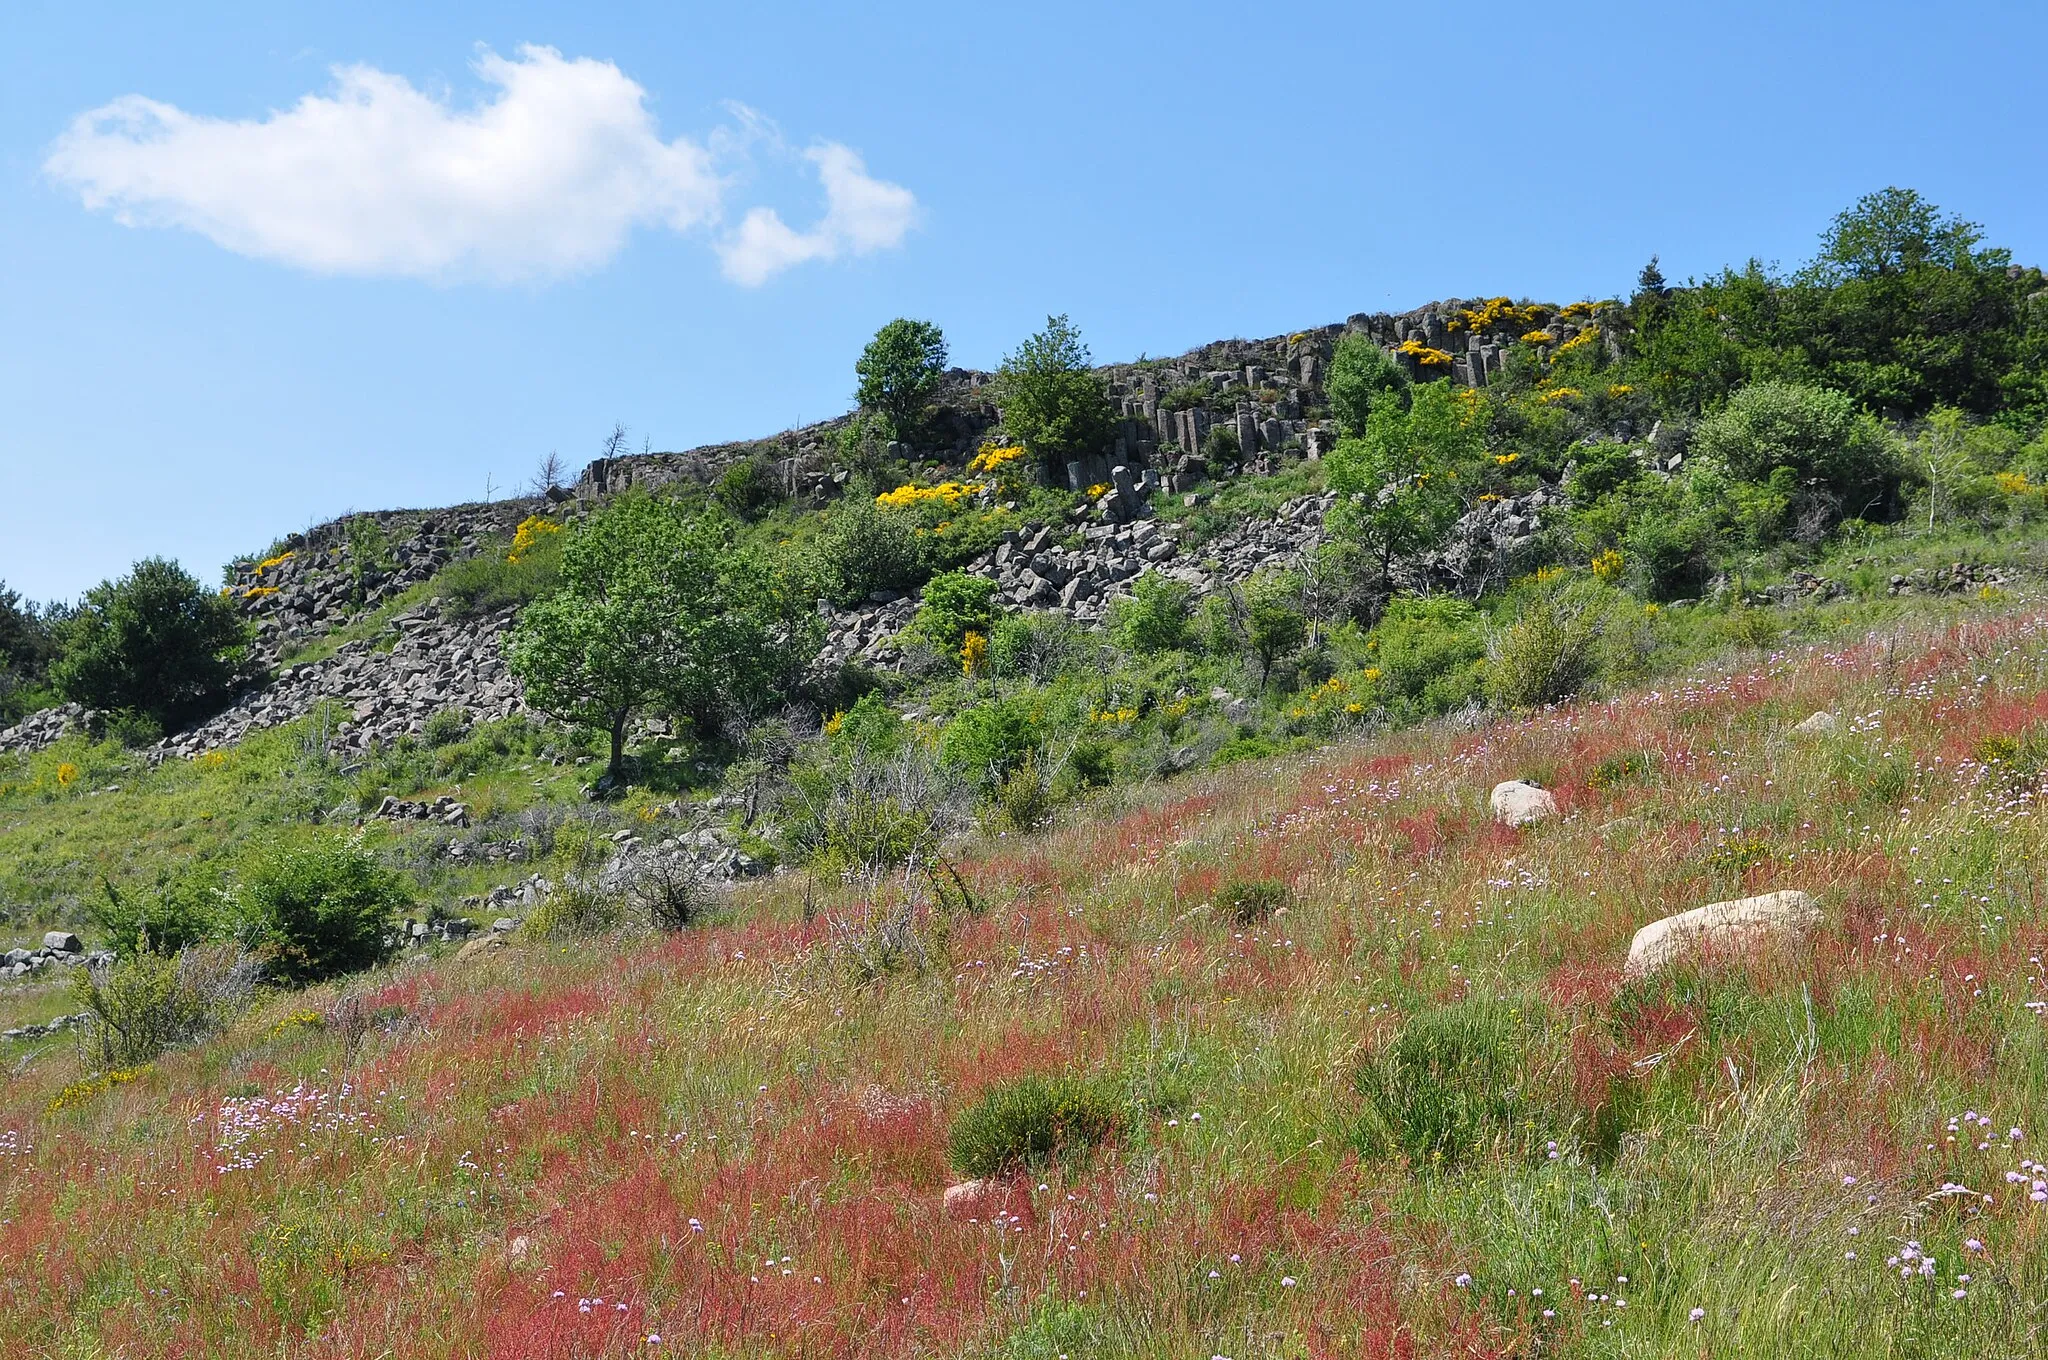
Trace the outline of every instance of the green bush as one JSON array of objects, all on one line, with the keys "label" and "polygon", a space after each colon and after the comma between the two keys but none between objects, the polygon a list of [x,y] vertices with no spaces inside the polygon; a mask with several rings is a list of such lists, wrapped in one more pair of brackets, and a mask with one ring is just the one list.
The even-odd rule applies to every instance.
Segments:
[{"label": "green bush", "polygon": [[1898,478],[1890,445],[1875,424],[1859,416],[1851,399],[1839,391],[1787,382],[1756,382],[1737,391],[1724,408],[1703,420],[1694,435],[1694,449],[1721,462],[1735,477],[1754,482],[1767,481],[1775,468],[1789,467],[1800,480],[1816,480],[1841,494],[1870,491]]},{"label": "green bush", "polygon": [[782,499],[782,488],[774,460],[767,452],[757,450],[731,463],[721,474],[713,487],[714,498],[735,517],[751,521],[759,518]]},{"label": "green bush", "polygon": [[941,740],[940,753],[946,764],[961,771],[985,791],[997,789],[1021,766],[1037,744],[1028,715],[1010,701],[995,701],[964,710],[948,725]]},{"label": "green bush", "polygon": [[241,874],[234,903],[237,928],[245,944],[264,956],[272,972],[286,982],[301,985],[372,966],[386,955],[386,936],[398,912],[412,903],[401,879],[356,840],[324,837],[300,845],[273,845],[256,854]]},{"label": "green bush", "polygon": [[468,717],[461,709],[446,708],[434,712],[423,725],[421,736],[426,745],[433,748],[445,747],[462,740],[468,729]]},{"label": "green bush", "polygon": [[1526,595],[1519,614],[1509,625],[1489,633],[1487,644],[1489,664],[1487,687],[1489,698],[1498,707],[1515,708],[1554,703],[1575,695],[1599,673],[1599,648],[1609,609],[1610,593],[1587,583],[1575,583],[1561,590],[1539,588]]},{"label": "green bush", "polygon": [[871,484],[856,483],[826,512],[823,532],[813,541],[814,570],[827,594],[843,608],[861,603],[877,592],[913,590],[928,573],[911,518],[876,505]]},{"label": "green bush", "polygon": [[1134,582],[1131,595],[1113,600],[1109,614],[1109,630],[1121,645],[1141,655],[1186,649],[1192,640],[1193,592],[1189,586],[1148,569]]},{"label": "green bush", "polygon": [[1363,435],[1374,406],[1381,403],[1398,405],[1405,400],[1410,380],[1400,367],[1369,335],[1353,332],[1342,336],[1335,345],[1325,384],[1329,406],[1345,438]]},{"label": "green bush", "polygon": [[996,611],[993,598],[998,584],[992,579],[958,571],[936,575],[925,585],[919,608],[913,624],[914,629],[948,655],[958,656],[967,632],[977,632],[985,638],[992,632]]},{"label": "green bush", "polygon": [[1244,456],[1235,428],[1231,424],[1219,423],[1211,427],[1201,443],[1200,453],[1212,469],[1238,463]]},{"label": "green bush", "polygon": [[1056,611],[1029,611],[1004,616],[995,623],[990,645],[990,663],[998,677],[1027,679],[1038,684],[1049,684],[1083,654],[1088,642],[1073,618]]},{"label": "green bush", "polygon": [[1361,1150],[1374,1155],[1397,1154],[1420,1166],[1450,1168],[1486,1150],[1497,1139],[1513,1136],[1523,1110],[1520,1023],[1501,1005],[1484,1001],[1469,1001],[1419,1014],[1361,1070],[1358,1083],[1367,1117],[1360,1131]]},{"label": "green bush", "polygon": [[148,951],[170,955],[214,936],[222,926],[227,899],[217,875],[204,871],[192,871],[175,878],[165,872],[150,889],[121,892],[109,879],[102,879],[104,902],[88,909],[92,921],[119,957],[126,958]]},{"label": "green bush", "polygon": [[168,954],[147,950],[124,956],[109,970],[80,969],[72,979],[73,997],[93,1015],[93,1023],[84,1030],[80,1043],[87,1064],[101,1070],[132,1067],[149,1061],[167,1048],[201,1039],[224,1023],[252,990],[256,971],[254,962],[233,945],[215,942]]},{"label": "green bush", "polygon": [[1381,681],[1397,716],[1418,718],[1453,712],[1484,692],[1486,643],[1483,621],[1475,607],[1453,596],[1396,596],[1369,637],[1373,665],[1382,672]]},{"label": "green bush", "polygon": [[1086,1079],[1063,1075],[1050,1077],[1030,1076],[993,1087],[955,1117],[949,1133],[949,1157],[956,1171],[969,1178],[984,1178],[1026,1168],[1041,1168],[1055,1159],[1075,1160],[1121,1131],[1124,1115],[1115,1097],[1103,1084]]},{"label": "green bush", "polygon": [[138,561],[128,576],[92,588],[77,614],[63,624],[62,654],[50,668],[50,681],[65,699],[93,708],[145,715],[165,731],[209,713],[228,697],[249,632],[232,601],[206,589],[174,562],[158,557]]},{"label": "green bush", "polygon": [[1717,540],[1713,524],[1703,515],[1646,508],[1633,519],[1627,530],[1622,551],[1626,562],[1645,592],[1652,600],[1696,599],[1704,594],[1713,570],[1713,551]]}]

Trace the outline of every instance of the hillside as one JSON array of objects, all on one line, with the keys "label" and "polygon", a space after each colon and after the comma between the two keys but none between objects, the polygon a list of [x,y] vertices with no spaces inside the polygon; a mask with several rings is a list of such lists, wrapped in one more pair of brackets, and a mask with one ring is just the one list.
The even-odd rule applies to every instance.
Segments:
[{"label": "hillside", "polygon": [[1625,299],[1463,299],[1102,366],[1060,316],[986,373],[952,367],[935,324],[893,320],[860,355],[852,414],[757,441],[635,455],[622,425],[575,477],[551,461],[505,501],[345,515],[227,564],[216,587],[156,558],[70,604],[0,606],[0,1045],[0,1262],[0,1329],[26,1355],[1203,1356],[2039,1353],[2043,986],[2036,805],[2048,781],[2048,280],[1908,191],[1884,190],[1838,217],[1807,267],[1669,283],[1652,261]]}]

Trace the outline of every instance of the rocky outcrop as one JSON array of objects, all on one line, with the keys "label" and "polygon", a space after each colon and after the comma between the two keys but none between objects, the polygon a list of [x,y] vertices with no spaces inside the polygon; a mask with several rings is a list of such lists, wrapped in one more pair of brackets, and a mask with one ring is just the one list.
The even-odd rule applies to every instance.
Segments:
[{"label": "rocky outcrop", "polygon": [[0,731],[0,754],[16,752],[34,752],[53,744],[72,732],[89,733],[96,725],[97,715],[79,704],[66,704],[29,714],[14,726]]},{"label": "rocky outcrop", "polygon": [[422,733],[433,714],[452,709],[471,722],[500,719],[525,710],[521,694],[502,657],[502,639],[514,616],[511,609],[477,620],[441,620],[437,606],[431,602],[393,618],[391,630],[377,639],[351,641],[326,659],[284,667],[272,685],[251,691],[217,716],[150,749],[153,758],[189,757],[239,741],[251,732],[303,718],[325,702],[333,705],[334,723],[326,735],[330,748],[342,751],[370,749],[371,744]]}]

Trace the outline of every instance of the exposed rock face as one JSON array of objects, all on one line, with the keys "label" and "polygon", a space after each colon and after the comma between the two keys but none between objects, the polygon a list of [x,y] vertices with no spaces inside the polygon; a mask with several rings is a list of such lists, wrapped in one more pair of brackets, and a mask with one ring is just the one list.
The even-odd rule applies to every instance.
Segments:
[{"label": "exposed rock face", "polygon": [[1558,810],[1554,796],[1547,790],[1522,781],[1506,781],[1495,786],[1490,797],[1491,809],[1496,821],[1513,828],[1529,826],[1556,816]]},{"label": "exposed rock face", "polygon": [[1633,937],[1623,977],[1636,978],[1649,975],[1669,963],[1696,950],[1737,948],[1756,943],[1797,938],[1820,921],[1820,911],[1807,892],[1783,890],[1759,896],[1711,904],[1657,921],[1640,929]]},{"label": "exposed rock face", "polygon": [[21,751],[32,752],[53,744],[72,731],[87,731],[93,726],[96,715],[81,705],[65,704],[26,715],[16,726],[0,731],[0,753]]}]

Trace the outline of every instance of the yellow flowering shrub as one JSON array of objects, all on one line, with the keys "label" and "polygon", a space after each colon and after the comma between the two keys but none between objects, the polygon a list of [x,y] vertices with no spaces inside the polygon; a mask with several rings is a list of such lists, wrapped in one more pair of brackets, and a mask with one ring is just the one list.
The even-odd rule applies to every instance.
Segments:
[{"label": "yellow flowering shrub", "polygon": [[1560,567],[1550,566],[1539,567],[1533,577],[1538,584],[1546,584],[1564,575],[1564,569]]},{"label": "yellow flowering shrub", "polygon": [[1026,451],[1021,445],[997,445],[993,443],[985,443],[967,464],[967,472],[981,474],[995,474],[1001,469],[1017,462],[1025,457]]},{"label": "yellow flowering shrub", "polygon": [[1107,493],[1110,488],[1108,484],[1099,483],[1090,486],[1083,493],[1086,499],[1093,500],[1098,499]]},{"label": "yellow flowering shrub", "polygon": [[561,532],[562,526],[540,516],[529,516],[518,525],[507,558],[508,562],[516,563],[550,537]]},{"label": "yellow flowering shrub", "polygon": [[1620,576],[1623,569],[1624,561],[1623,554],[1617,550],[1610,549],[1594,557],[1591,563],[1591,569],[1595,578],[1603,582],[1611,582]]},{"label": "yellow flowering shrub", "polygon": [[1573,387],[1565,386],[1552,389],[1538,395],[1537,399],[1540,403],[1548,405],[1583,397],[1583,390]]},{"label": "yellow flowering shrub", "polygon": [[986,667],[988,644],[986,636],[979,631],[969,630],[964,635],[960,652],[960,659],[964,675],[971,678],[981,673]]},{"label": "yellow flowering shrub", "polygon": [[919,509],[933,504],[954,508],[985,489],[982,485],[947,481],[930,487],[923,487],[907,484],[876,496],[876,503],[886,508],[897,509]]},{"label": "yellow flowering shrub", "polygon": [[218,750],[211,750],[203,753],[193,758],[193,763],[203,770],[216,771],[225,768],[229,763],[229,757],[225,752]]},{"label": "yellow flowering shrub", "polygon": [[1450,364],[1453,358],[1449,353],[1426,346],[1422,342],[1411,337],[1400,344],[1397,348],[1398,352],[1412,356],[1421,364],[1427,366],[1437,366]]},{"label": "yellow flowering shrub", "polygon": [[1555,338],[1549,331],[1537,330],[1523,334],[1521,338],[1524,343],[1535,345],[1545,345],[1553,343]]},{"label": "yellow flowering shrub", "polygon": [[116,1085],[133,1082],[143,1074],[144,1069],[115,1069],[66,1086],[47,1104],[46,1113],[54,1114],[66,1108],[77,1105]]},{"label": "yellow flowering shrub", "polygon": [[1634,390],[1633,385],[1625,383],[1610,384],[1606,391],[1609,398],[1617,399],[1631,394]]},{"label": "yellow flowering shrub", "polygon": [[1123,707],[1112,710],[1096,710],[1091,713],[1091,719],[1096,722],[1126,724],[1134,721],[1139,717],[1138,709],[1130,707]]},{"label": "yellow flowering shrub", "polygon": [[1519,460],[1519,452],[1509,452],[1511,453],[1493,455],[1494,464],[1505,467]]},{"label": "yellow flowering shrub", "polygon": [[296,556],[295,550],[286,552],[263,560],[256,565],[252,574],[259,577],[271,570]]},{"label": "yellow flowering shrub", "polygon": [[1467,331],[1481,333],[1505,326],[1532,327],[1539,326],[1548,309],[1534,304],[1520,308],[1505,297],[1498,297],[1487,301],[1478,309],[1463,309],[1449,320],[1448,327],[1452,332]]},{"label": "yellow flowering shrub", "polygon": [[2023,495],[2042,489],[2032,484],[2023,472],[2004,471],[1996,474],[1994,480],[1999,490],[2008,495]]},{"label": "yellow flowering shrub", "polygon": [[68,786],[78,779],[80,772],[77,765],[69,761],[58,764],[55,772],[56,782],[61,786]]},{"label": "yellow flowering shrub", "polygon": [[1570,304],[1561,309],[1557,314],[1560,319],[1571,320],[1590,317],[1599,311],[1615,306],[1617,302],[1610,300],[1595,302],[1580,301]]},{"label": "yellow flowering shrub", "polygon": [[1601,328],[1597,325],[1588,325],[1576,335],[1559,346],[1552,357],[1559,358],[1567,354],[1592,345],[1598,340],[1601,334]]}]

